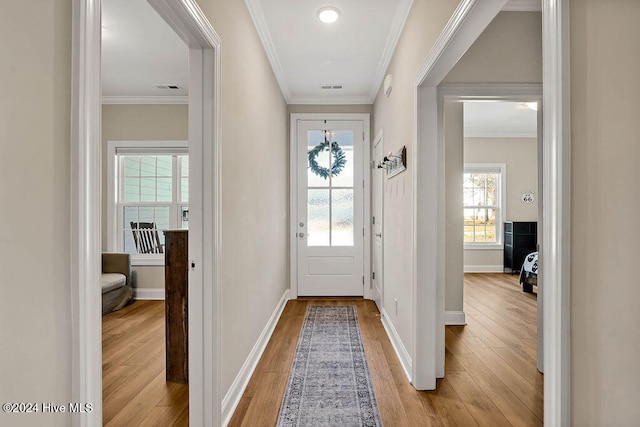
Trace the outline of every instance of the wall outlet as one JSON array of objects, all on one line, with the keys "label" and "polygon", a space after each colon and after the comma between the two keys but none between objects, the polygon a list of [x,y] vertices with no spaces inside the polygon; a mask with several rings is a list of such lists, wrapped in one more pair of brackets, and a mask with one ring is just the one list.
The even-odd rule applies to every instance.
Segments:
[{"label": "wall outlet", "polygon": [[395,307],[395,313],[397,317],[398,314],[398,300],[396,299],[394,299]]}]

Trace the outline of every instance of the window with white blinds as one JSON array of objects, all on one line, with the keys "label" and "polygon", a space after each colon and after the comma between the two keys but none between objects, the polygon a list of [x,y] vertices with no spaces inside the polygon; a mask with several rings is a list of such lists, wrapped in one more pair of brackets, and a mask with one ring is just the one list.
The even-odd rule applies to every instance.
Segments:
[{"label": "window with white blinds", "polygon": [[111,187],[110,198],[111,205],[110,238],[109,246],[113,251],[131,253],[134,265],[155,265],[163,263],[164,234],[163,229],[188,228],[189,210],[189,160],[186,142],[115,141],[108,144],[111,153],[109,166]]}]

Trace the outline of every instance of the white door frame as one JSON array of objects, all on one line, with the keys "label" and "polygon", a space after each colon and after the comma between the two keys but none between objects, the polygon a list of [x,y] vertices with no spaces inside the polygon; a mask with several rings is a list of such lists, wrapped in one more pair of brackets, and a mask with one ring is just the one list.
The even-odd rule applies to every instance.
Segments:
[{"label": "white door frame", "polygon": [[[190,158],[190,225],[189,252],[191,261],[195,263],[189,274],[189,404],[190,426],[220,425],[220,300],[219,296],[220,248],[220,151],[219,147],[220,97],[220,39],[194,0],[148,0],[190,48],[189,62],[189,132]],[[73,0],[71,161],[71,253],[72,401],[92,403],[94,409],[91,413],[73,414],[73,426],[102,426],[101,305],[101,292],[98,285],[101,268],[101,212],[100,207],[101,183],[101,0]]]},{"label": "white door frame", "polygon": [[[382,271],[378,271],[380,277],[377,279],[382,281],[382,285],[380,299],[380,304],[378,308],[381,313],[384,306],[384,198],[384,191],[385,187],[384,182],[385,177],[383,175],[379,196],[382,208],[381,213],[381,217],[376,219],[381,224],[382,228],[381,248],[380,249],[381,265]],[[383,144],[383,156],[384,154],[384,138],[383,129],[381,129],[374,139],[372,145],[374,154],[378,144]],[[375,160],[374,159],[369,170],[369,174],[372,175],[376,173],[385,173],[382,171],[377,171],[378,165],[374,164]],[[372,237],[371,243],[372,251],[372,256],[371,267],[373,273],[374,265],[374,260],[373,249],[375,237]],[[373,278],[371,278],[372,282],[372,291],[371,298],[374,299]],[[375,232],[375,227],[371,223],[372,232]],[[373,183],[371,192],[373,197]],[[373,217],[374,213],[372,211],[371,216]]]},{"label": "white door frame", "polygon": [[[439,143],[443,148],[446,143],[444,139],[444,102],[449,101],[462,101],[485,100],[513,102],[537,102],[539,106],[537,113],[537,150],[540,154],[543,144],[543,110],[542,106],[543,90],[543,84],[440,84],[438,88],[438,133]],[[538,341],[536,362],[539,371],[543,373],[543,362],[544,358],[543,351],[543,301],[544,287],[541,277],[538,283],[542,286],[538,287],[537,319]],[[438,377],[444,376],[444,350],[441,356],[437,361]],[[538,181],[542,183],[542,170],[543,162],[539,160],[536,172]],[[538,234],[541,239],[540,230],[544,230],[543,217],[539,214],[538,223]],[[544,249],[541,243],[539,250],[539,261],[543,263]],[[538,191],[538,199],[544,202],[544,198],[541,184]],[[538,204],[543,209],[543,203]]]},{"label": "white door frame", "polygon": [[[297,124],[299,120],[310,120],[362,121],[364,130],[363,153],[363,164],[365,172],[370,162],[370,114],[347,114],[335,113],[331,114],[315,113],[292,113],[290,119],[290,213],[290,298],[295,300],[298,296],[297,247],[297,213],[298,199],[297,195],[298,181],[297,142]],[[363,197],[364,232],[363,247],[364,275],[365,279],[363,297],[367,299],[372,299],[371,280],[371,243],[370,174],[363,173],[364,186]]]},{"label": "white door frame", "polygon": [[[462,0],[420,69],[415,79],[415,109],[417,128],[412,161],[414,197],[413,287],[414,291],[413,305],[414,337],[412,381],[416,389],[435,389],[437,376],[443,376],[444,332],[444,178],[444,151],[438,133],[438,98],[437,87],[451,69],[503,7],[507,0]],[[544,173],[543,203],[544,215],[543,245],[546,256],[542,276],[544,284],[544,343],[545,381],[544,400],[545,424],[553,426],[570,425],[570,314],[569,309],[570,259],[570,121],[568,54],[569,9],[567,0],[543,0],[543,127]]]}]

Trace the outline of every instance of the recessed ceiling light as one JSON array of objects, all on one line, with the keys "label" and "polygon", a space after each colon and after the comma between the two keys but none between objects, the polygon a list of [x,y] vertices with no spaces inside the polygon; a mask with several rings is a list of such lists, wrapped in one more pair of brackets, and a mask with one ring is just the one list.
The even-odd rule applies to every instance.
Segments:
[{"label": "recessed ceiling light", "polygon": [[340,15],[340,10],[335,7],[329,6],[320,8],[317,12],[317,14],[320,20],[325,23],[330,24],[335,22],[339,19]]}]

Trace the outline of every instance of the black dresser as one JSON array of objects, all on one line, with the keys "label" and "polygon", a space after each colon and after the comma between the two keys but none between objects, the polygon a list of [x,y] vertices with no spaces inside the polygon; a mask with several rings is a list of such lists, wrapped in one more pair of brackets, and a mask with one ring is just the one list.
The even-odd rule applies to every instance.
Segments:
[{"label": "black dresser", "polygon": [[522,222],[506,221],[504,224],[504,271],[514,273],[519,272],[523,263],[524,259],[526,255],[537,250],[537,222]]}]

